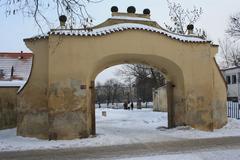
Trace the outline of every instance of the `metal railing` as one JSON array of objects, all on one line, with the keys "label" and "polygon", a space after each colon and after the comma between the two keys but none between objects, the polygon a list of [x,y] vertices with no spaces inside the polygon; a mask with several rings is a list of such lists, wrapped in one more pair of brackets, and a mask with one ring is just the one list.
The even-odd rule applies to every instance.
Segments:
[{"label": "metal railing", "polygon": [[240,104],[236,102],[228,101],[227,104],[227,113],[228,117],[233,118],[240,119]]}]

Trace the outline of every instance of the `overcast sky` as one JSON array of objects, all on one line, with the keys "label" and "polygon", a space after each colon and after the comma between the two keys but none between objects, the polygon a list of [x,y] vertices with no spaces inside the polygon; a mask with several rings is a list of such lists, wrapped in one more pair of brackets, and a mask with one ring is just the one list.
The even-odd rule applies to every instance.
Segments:
[{"label": "overcast sky", "polygon": [[[195,26],[198,28],[202,28],[207,31],[208,36],[216,43],[220,39],[224,38],[224,33],[228,25],[229,16],[235,13],[240,12],[240,0],[174,0],[180,3],[186,8],[191,9],[194,5],[203,8],[203,14],[200,20]],[[0,16],[1,19],[0,24],[0,52],[8,51],[9,52],[29,51],[21,39],[40,33],[38,27],[34,24],[33,20],[29,18],[25,18],[20,15],[6,17],[4,13],[4,8],[0,8],[1,13]],[[167,5],[166,0],[104,0],[103,2],[96,4],[92,4],[88,6],[89,13],[93,16],[95,24],[101,23],[112,15],[110,11],[111,6],[118,6],[120,12],[126,12],[127,7],[132,5],[136,7],[138,13],[142,13],[142,9],[149,8],[151,11],[151,18],[156,21],[162,26],[164,26],[164,23],[169,23],[168,9]],[[105,77],[111,78],[110,75],[113,76],[112,69],[111,70],[101,74],[97,79],[103,82],[106,78]],[[58,17],[52,17],[55,20],[56,28],[58,24],[57,21]]]}]

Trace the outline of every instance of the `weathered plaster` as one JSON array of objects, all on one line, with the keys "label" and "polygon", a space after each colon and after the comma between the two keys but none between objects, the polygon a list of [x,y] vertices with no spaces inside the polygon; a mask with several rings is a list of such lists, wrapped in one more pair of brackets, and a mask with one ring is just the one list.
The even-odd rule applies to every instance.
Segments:
[{"label": "weathered plaster", "polygon": [[16,127],[17,123],[17,97],[16,92],[17,94],[18,87],[0,87],[0,130],[3,129],[12,128]]}]

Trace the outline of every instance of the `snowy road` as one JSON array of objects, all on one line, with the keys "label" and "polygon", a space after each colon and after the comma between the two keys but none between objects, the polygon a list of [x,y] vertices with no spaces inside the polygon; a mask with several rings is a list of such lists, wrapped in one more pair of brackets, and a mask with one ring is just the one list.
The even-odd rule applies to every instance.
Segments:
[{"label": "snowy road", "polygon": [[162,160],[160,159],[169,160],[181,159],[188,160],[239,160],[240,158],[240,137],[226,137],[224,138],[219,138],[187,140],[166,142],[156,143],[150,143],[132,144],[126,145],[104,146],[100,147],[67,149],[55,150],[35,151],[13,152],[4,152],[0,153],[0,160],[40,160],[44,159],[59,160],[78,160],[91,160],[93,159],[116,160]]}]

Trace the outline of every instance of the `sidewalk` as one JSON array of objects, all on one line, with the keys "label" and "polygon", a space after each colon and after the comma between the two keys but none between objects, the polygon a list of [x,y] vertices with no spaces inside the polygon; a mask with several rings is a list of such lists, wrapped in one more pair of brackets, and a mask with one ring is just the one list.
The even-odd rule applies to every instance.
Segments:
[{"label": "sidewalk", "polygon": [[221,150],[234,150],[240,151],[240,137],[227,137],[223,138],[199,139],[189,140],[173,141],[169,142],[153,143],[144,143],[138,144],[120,145],[100,147],[94,147],[80,148],[70,149],[48,150],[29,151],[17,152],[4,152],[0,153],[0,158],[6,160],[22,160],[49,159],[53,160],[72,159],[105,159],[103,160],[112,159],[121,159],[138,157],[155,156],[159,155],[178,154],[186,154],[198,152],[213,152]]}]

